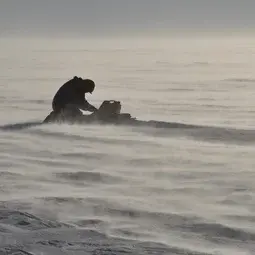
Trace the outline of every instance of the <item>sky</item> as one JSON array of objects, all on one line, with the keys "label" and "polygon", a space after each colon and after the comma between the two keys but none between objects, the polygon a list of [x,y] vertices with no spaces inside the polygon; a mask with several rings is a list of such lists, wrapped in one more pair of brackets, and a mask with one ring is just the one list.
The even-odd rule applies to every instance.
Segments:
[{"label": "sky", "polygon": [[243,31],[255,31],[255,0],[0,0],[0,37],[6,36],[23,35],[44,35],[48,36],[73,35],[81,36],[100,35],[158,34],[184,33],[191,32],[200,32],[204,33],[222,31],[236,32]]}]

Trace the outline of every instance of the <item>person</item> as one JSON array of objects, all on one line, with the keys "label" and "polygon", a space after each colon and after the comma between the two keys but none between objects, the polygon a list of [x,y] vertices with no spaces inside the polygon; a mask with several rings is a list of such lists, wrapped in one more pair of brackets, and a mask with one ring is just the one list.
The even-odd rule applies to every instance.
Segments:
[{"label": "person", "polygon": [[48,122],[52,119],[60,117],[58,116],[65,117],[74,117],[81,116],[82,114],[81,110],[93,112],[97,112],[98,110],[97,108],[89,103],[88,102],[85,97],[85,94],[88,93],[92,94],[95,88],[95,84],[93,80],[89,79],[83,79],[80,77],[75,76],[70,80],[68,81],[60,87],[53,98],[52,105],[53,110],[50,114],[45,120],[44,122]]},{"label": "person", "polygon": [[85,94],[88,93],[92,94],[95,88],[95,82],[89,79],[83,79],[79,77],[75,76],[70,80],[65,83],[65,84],[61,86],[55,95],[52,102],[52,107],[54,112],[59,112],[67,107],[71,106],[75,108],[87,111],[93,112],[97,111],[97,108],[90,104],[88,102],[85,98]]}]

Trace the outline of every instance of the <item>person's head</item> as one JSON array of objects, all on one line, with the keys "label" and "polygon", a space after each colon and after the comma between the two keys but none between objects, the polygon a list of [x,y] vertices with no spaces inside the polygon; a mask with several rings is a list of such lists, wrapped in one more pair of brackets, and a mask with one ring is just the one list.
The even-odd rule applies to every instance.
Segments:
[{"label": "person's head", "polygon": [[85,87],[85,92],[89,92],[88,93],[92,94],[95,88],[95,84],[94,81],[93,81],[90,79],[87,79],[83,80]]},{"label": "person's head", "polygon": [[78,82],[79,87],[83,89],[81,90],[85,93],[89,93],[92,94],[92,92],[93,92],[95,88],[95,84],[93,80],[89,79],[83,79],[79,77],[75,76],[74,79],[77,85]]}]

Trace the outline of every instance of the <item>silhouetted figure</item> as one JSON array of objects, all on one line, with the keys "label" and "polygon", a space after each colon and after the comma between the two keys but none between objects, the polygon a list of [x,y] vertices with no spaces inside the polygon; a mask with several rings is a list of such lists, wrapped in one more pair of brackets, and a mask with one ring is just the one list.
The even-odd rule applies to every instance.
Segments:
[{"label": "silhouetted figure", "polygon": [[82,115],[80,109],[85,111],[96,112],[97,108],[87,102],[85,98],[85,93],[92,93],[94,91],[95,85],[94,81],[87,79],[83,79],[79,77],[75,76],[74,78],[68,81],[63,85],[59,89],[55,95],[52,102],[52,106],[53,110],[50,114],[43,122],[47,122],[55,118],[74,118]]},{"label": "silhouetted figure", "polygon": [[58,112],[71,105],[75,108],[88,111],[93,112],[97,111],[97,108],[90,104],[89,104],[85,98],[85,93],[91,93],[91,95],[95,88],[95,84],[92,80],[88,79],[83,79],[76,76],[74,78],[68,81],[63,85],[61,86],[55,95],[53,99],[52,105],[53,111]]}]

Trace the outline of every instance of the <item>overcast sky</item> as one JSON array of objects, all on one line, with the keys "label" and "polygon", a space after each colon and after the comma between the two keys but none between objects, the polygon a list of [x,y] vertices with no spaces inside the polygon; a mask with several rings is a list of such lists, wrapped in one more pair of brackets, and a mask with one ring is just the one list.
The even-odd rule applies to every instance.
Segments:
[{"label": "overcast sky", "polygon": [[132,34],[155,33],[159,32],[168,33],[175,31],[200,30],[207,31],[219,31],[223,29],[230,29],[234,31],[248,30],[255,31],[255,0],[0,0],[0,36],[11,35],[47,35],[76,34],[82,36],[95,34],[99,35],[116,34]]}]

